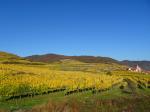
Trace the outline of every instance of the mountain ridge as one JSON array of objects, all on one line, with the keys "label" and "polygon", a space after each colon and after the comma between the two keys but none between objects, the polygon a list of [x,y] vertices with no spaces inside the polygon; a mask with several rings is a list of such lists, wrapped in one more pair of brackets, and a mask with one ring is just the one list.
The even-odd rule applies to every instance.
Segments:
[{"label": "mountain ridge", "polygon": [[71,59],[87,63],[101,63],[99,62],[104,63],[118,63],[120,62],[116,60],[108,57],[94,56],[80,55],[82,56],[69,56],[57,54],[49,53],[51,54],[38,55],[34,55],[26,57],[25,58],[31,61],[36,61],[49,63],[62,60],[63,59]]},{"label": "mountain ridge", "polygon": [[108,64],[115,63],[122,65],[124,65],[130,67],[136,67],[134,66],[138,65],[143,69],[149,71],[150,71],[150,61],[145,60],[143,61],[137,61],[127,60],[119,61],[109,57],[93,56],[84,55],[78,56],[69,56],[57,54],[51,53],[39,55],[33,55],[25,57],[22,57],[15,54],[2,51],[0,51],[0,61],[4,63],[10,63],[12,61],[16,61],[18,60],[22,62],[30,61],[31,62],[42,62],[47,63],[60,62],[61,60],[68,59],[74,60],[86,63],[104,63]]}]

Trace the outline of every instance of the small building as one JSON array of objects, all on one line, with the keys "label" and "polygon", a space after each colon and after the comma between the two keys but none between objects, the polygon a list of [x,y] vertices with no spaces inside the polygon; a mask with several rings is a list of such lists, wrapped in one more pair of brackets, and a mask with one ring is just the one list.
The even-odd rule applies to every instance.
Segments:
[{"label": "small building", "polygon": [[136,72],[142,72],[142,70],[137,64],[135,71]]},{"label": "small building", "polygon": [[140,68],[138,64],[135,68],[133,67],[128,68],[129,71],[138,72],[142,72],[141,66]]}]

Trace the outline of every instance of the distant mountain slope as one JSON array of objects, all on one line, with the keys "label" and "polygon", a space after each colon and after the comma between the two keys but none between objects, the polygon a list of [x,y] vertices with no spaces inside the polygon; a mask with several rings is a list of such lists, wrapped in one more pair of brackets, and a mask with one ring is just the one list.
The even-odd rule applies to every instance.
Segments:
[{"label": "distant mountain slope", "polygon": [[46,54],[44,55],[35,55],[26,57],[26,59],[27,59],[34,62],[44,62],[49,63],[59,61],[65,59],[70,59],[79,61],[87,63],[119,63],[118,61],[111,58],[106,57],[102,57],[88,56],[67,56],[55,54]]},{"label": "distant mountain slope", "polygon": [[150,61],[132,61],[124,60],[126,61],[122,61],[121,63],[128,66],[132,67],[136,67],[134,66],[139,65],[142,69],[150,71]]},{"label": "distant mountain slope", "polygon": [[[114,59],[107,57],[102,57],[98,56],[100,57],[90,56],[69,56],[54,54],[37,55],[35,55],[29,56],[24,58],[16,55],[14,54],[9,53],[0,51],[0,63],[11,64],[41,64],[54,62],[65,63],[76,63],[80,64],[89,63],[95,63],[110,64],[114,63],[114,64],[130,66],[131,67],[136,67],[134,66],[139,65],[142,69],[150,71],[150,61],[127,61],[129,60],[122,61],[118,61]],[[45,63],[40,63],[43,62]]]}]

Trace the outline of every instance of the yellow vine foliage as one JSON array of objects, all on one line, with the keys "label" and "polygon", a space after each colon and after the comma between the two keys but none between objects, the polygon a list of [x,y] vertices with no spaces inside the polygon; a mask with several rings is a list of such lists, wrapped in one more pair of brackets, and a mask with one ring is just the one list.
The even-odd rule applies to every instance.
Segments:
[{"label": "yellow vine foliage", "polygon": [[[68,91],[72,91],[77,89],[92,88],[96,89],[97,90],[110,88],[113,85],[123,81],[124,78],[129,78],[135,82],[141,81],[141,83],[144,83],[147,87],[149,86],[150,78],[145,77],[141,78],[138,74],[134,74],[130,72],[128,73],[124,71],[113,72],[113,75],[107,75],[104,73],[96,73],[73,71],[65,71],[51,70],[47,67],[36,67],[24,65],[2,64],[0,64],[0,98],[3,97],[9,97],[22,95],[27,94],[41,94],[44,92],[46,92],[57,89],[61,89],[63,88],[67,90]],[[128,74],[127,76],[123,74]]]}]

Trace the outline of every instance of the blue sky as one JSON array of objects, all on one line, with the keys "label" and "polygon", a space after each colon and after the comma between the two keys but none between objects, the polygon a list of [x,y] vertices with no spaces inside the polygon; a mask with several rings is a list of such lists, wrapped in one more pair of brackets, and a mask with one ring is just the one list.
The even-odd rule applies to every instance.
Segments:
[{"label": "blue sky", "polygon": [[17,54],[22,56],[26,56],[34,54],[38,54],[53,53],[69,55],[85,55],[106,56],[114,58],[120,60],[126,59],[133,60],[150,60],[150,0],[0,0],[0,50],[9,52]]}]

